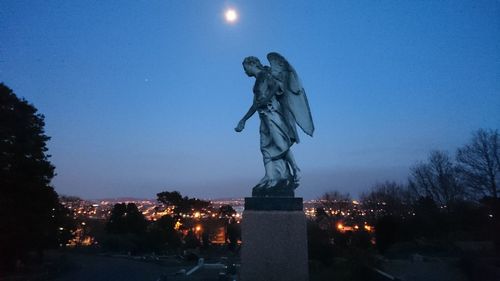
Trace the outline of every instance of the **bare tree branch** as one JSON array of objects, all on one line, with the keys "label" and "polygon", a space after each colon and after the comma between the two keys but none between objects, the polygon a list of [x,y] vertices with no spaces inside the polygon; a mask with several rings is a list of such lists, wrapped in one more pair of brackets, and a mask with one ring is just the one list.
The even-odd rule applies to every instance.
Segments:
[{"label": "bare tree branch", "polygon": [[441,205],[449,205],[454,202],[465,199],[466,195],[463,186],[459,184],[456,168],[450,159],[447,153],[442,151],[432,151],[426,163],[419,163],[412,167],[409,183],[409,190],[413,192],[418,197],[429,197]]},{"label": "bare tree branch", "polygon": [[476,192],[476,195],[490,196],[498,199],[498,184],[500,176],[500,142],[498,130],[490,130],[480,129],[474,133],[468,144],[457,150],[456,157],[458,164],[458,169],[461,180],[467,187]]}]

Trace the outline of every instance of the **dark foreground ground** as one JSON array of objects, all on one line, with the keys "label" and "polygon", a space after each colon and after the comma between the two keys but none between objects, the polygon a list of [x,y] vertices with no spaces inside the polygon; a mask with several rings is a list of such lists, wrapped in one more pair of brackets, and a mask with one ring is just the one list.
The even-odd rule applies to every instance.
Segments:
[{"label": "dark foreground ground", "polygon": [[19,273],[4,275],[0,274],[0,281],[101,281],[172,281],[183,280],[196,281],[201,280],[205,281],[218,280],[219,270],[213,270],[205,269],[199,270],[188,277],[178,273],[181,271],[187,272],[196,266],[196,262],[193,261],[189,262],[180,260],[175,258],[158,260],[144,259],[140,257],[131,257],[129,256],[89,254],[67,251],[68,252],[51,251],[46,254],[42,265],[30,265],[23,268]]},{"label": "dark foreground ground", "polygon": [[[198,264],[194,261],[186,261],[176,257],[155,259],[150,257],[135,257],[123,255],[110,255],[72,251],[48,251],[42,264],[27,265],[16,274],[2,275],[0,271],[0,281],[46,281],[50,280],[61,281],[168,281],[209,281],[232,280],[228,275],[226,280],[220,274],[225,271],[220,268],[209,268],[201,269],[188,276],[182,274],[194,268]],[[454,258],[422,256],[418,255],[411,258],[398,258],[384,259],[371,268],[377,268],[399,280],[410,281],[428,280],[433,281],[446,281],[450,280],[463,281],[493,281],[500,280],[500,260],[496,258],[488,258],[472,257],[464,259]],[[324,281],[328,280],[345,281],[361,280],[366,281],[378,281],[393,280],[378,274],[373,274],[374,270],[368,270],[358,262],[340,257],[327,267],[311,262],[310,281]],[[210,258],[205,263],[214,265],[220,258]]]},{"label": "dark foreground ground", "polygon": [[68,268],[65,271],[60,273],[54,280],[61,281],[106,281],[110,280],[131,281],[156,281],[164,274],[174,274],[181,269],[186,268],[186,266],[177,265],[169,265],[168,267],[164,265],[125,258],[76,254],[67,255]]},{"label": "dark foreground ground", "polygon": [[179,280],[192,281],[218,281],[221,270],[217,268],[209,269],[200,268],[188,276],[184,274],[196,267],[197,263],[179,260],[178,258],[169,258],[158,260],[144,259],[139,257],[117,256],[102,256],[79,254],[71,254],[66,257],[69,266],[68,270],[59,274],[52,280],[59,281],[111,281],[115,280],[124,281],[175,281]]}]

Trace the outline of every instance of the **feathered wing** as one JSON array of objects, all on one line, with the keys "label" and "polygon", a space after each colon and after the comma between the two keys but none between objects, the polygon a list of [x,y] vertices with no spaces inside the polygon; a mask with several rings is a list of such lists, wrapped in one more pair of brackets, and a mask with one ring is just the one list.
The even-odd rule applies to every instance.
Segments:
[{"label": "feathered wing", "polygon": [[312,136],[314,131],[314,126],[310,109],[305,91],[299,78],[295,70],[284,57],[277,53],[272,52],[267,55],[267,59],[269,60],[273,76],[281,82],[283,87],[283,96],[284,102],[283,104],[293,116],[291,123],[296,123],[308,135]]}]

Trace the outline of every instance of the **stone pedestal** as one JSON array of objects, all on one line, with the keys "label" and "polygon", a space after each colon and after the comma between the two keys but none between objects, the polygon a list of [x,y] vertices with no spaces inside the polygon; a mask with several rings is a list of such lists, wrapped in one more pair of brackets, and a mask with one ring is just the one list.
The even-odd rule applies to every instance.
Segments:
[{"label": "stone pedestal", "polygon": [[302,198],[279,198],[273,197],[261,198],[254,197],[245,199],[245,210],[243,214],[242,229],[242,238],[241,267],[240,276],[242,281],[308,281],[308,273],[307,237],[306,220],[303,210]]}]

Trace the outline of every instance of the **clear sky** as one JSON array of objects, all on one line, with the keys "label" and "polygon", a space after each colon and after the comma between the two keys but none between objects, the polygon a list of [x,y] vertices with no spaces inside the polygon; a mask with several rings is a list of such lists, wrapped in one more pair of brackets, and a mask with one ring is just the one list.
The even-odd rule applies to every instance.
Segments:
[{"label": "clear sky", "polygon": [[[479,128],[500,128],[500,0],[471,1],[220,1],[0,1],[0,80],[36,106],[46,117],[46,133],[53,138],[48,145],[58,174],[53,181],[57,193],[91,198],[127,196],[154,198],[156,193],[165,190],[177,190],[186,195],[207,198],[250,196],[253,185],[263,176],[262,158],[259,150],[258,115],[252,118],[243,132],[238,134],[232,130],[251,104],[253,80],[244,74],[241,64],[244,57],[254,55],[267,63],[264,56],[271,51],[280,52],[295,67],[306,89],[316,127],[314,139],[302,134],[302,142],[292,148],[303,173],[303,179],[296,195],[314,199],[326,191],[336,189],[356,196],[376,183],[389,180],[405,183],[410,165],[426,158],[431,149],[442,149],[452,153],[469,140],[471,132]],[[238,22],[228,25],[223,16],[227,7],[234,7],[239,14]]]}]

